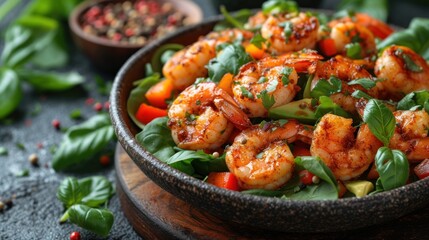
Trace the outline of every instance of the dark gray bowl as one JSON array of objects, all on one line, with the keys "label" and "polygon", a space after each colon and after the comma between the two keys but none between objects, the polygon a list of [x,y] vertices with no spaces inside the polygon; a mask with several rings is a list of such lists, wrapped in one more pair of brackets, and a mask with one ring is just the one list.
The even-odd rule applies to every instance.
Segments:
[{"label": "dark gray bowl", "polygon": [[111,95],[111,104],[110,111],[114,127],[120,143],[128,154],[143,172],[157,184],[170,193],[200,209],[226,220],[258,228],[276,231],[291,232],[327,232],[349,230],[377,224],[400,217],[418,208],[422,207],[429,202],[429,178],[412,183],[394,190],[362,198],[352,198],[324,201],[295,201],[241,194],[241,193],[218,188],[180,172],[160,161],[139,145],[134,136],[140,131],[133,123],[127,112],[127,99],[133,87],[133,81],[140,79],[144,76],[144,64],[149,62],[156,49],[160,46],[167,43],[179,43],[187,45],[197,40],[199,36],[207,34],[221,18],[217,17],[205,21],[193,27],[186,28],[172,35],[150,44],[133,55],[120,70],[115,79]]}]

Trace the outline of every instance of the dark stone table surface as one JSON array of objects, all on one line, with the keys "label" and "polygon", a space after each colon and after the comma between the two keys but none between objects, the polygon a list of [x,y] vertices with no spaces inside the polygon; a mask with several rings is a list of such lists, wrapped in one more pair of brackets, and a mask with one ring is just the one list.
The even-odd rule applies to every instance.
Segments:
[{"label": "dark stone table surface", "polygon": [[[62,131],[56,131],[51,124],[52,119],[59,119],[63,127],[69,127],[74,125],[96,114],[92,107],[85,102],[89,97],[100,103],[108,102],[108,96],[98,93],[95,78],[100,77],[108,82],[113,81],[115,75],[106,73],[93,67],[87,59],[71,45],[72,52],[70,62],[67,67],[61,70],[75,70],[85,76],[86,81],[82,86],[60,93],[41,93],[25,85],[25,94],[19,108],[10,116],[9,121],[0,121],[0,147],[8,148],[8,156],[0,156],[0,200],[5,201],[12,199],[12,205],[0,213],[0,239],[68,239],[71,231],[80,231],[83,239],[101,239],[98,236],[69,223],[59,225],[58,220],[63,212],[63,206],[56,198],[55,194],[61,180],[68,176],[82,177],[96,175],[103,175],[115,183],[115,174],[113,164],[96,172],[84,173],[55,173],[50,166],[52,158],[50,148],[58,145],[63,135]],[[108,207],[114,212],[115,221],[108,239],[140,239],[123,215],[117,196],[113,196]],[[216,8],[207,0],[195,0],[203,9],[205,16],[210,16],[216,14]],[[13,16],[17,16],[27,1],[22,1],[19,7],[12,12],[6,20],[0,22],[0,30],[2,33]],[[80,109],[84,117],[83,120],[73,120],[68,116],[73,109]],[[33,167],[28,161],[29,154],[37,153],[40,167]],[[417,7],[413,16],[426,16],[429,12],[427,7],[422,9]],[[408,25],[410,13],[404,14],[404,18],[397,18],[397,24]],[[319,7],[333,8],[337,1],[321,1]],[[14,172],[25,169],[29,169],[29,175],[25,177],[15,177]],[[3,36],[0,41],[0,51],[4,46]],[[32,114],[36,108],[40,108],[40,114]]]}]

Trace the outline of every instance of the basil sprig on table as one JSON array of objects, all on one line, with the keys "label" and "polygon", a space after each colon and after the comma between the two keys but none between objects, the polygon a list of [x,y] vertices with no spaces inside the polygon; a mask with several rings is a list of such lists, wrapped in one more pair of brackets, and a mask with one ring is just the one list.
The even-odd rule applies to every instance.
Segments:
[{"label": "basil sprig on table", "polygon": [[[68,60],[67,44],[62,25],[60,21],[65,19],[71,10],[80,0],[65,0],[58,3],[51,0],[34,0],[29,3],[29,7],[6,29],[5,34],[4,48],[0,56],[1,68],[0,81],[0,119],[7,117],[10,114],[18,107],[21,101],[22,87],[23,81],[41,90],[48,91],[59,91],[68,89],[84,82],[84,80],[82,76],[75,72],[66,73],[62,72],[55,72],[51,70],[45,72],[46,69],[64,67]],[[7,0],[3,5],[10,6],[17,6],[9,3],[16,0]],[[7,107],[1,108],[6,105]]]},{"label": "basil sprig on table", "polygon": [[60,146],[53,157],[52,167],[57,171],[69,170],[91,159],[115,139],[115,134],[109,116],[106,114],[99,114],[80,124],[72,127],[67,130],[64,136]]},{"label": "basil sprig on table", "polygon": [[98,176],[85,178],[80,180],[70,177],[62,181],[57,191],[57,198],[63,203],[66,210],[60,220],[61,223],[69,220],[81,227],[96,233],[102,236],[107,236],[113,224],[114,218],[113,213],[109,210],[105,208],[98,208],[103,205],[107,205],[107,202],[114,193],[114,188],[110,181],[104,177]]}]

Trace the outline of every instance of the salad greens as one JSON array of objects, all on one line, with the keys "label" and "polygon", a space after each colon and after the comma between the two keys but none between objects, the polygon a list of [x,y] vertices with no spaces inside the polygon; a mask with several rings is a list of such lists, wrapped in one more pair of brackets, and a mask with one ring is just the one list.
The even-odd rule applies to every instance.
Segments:
[{"label": "salad greens", "polygon": [[386,0],[375,0],[377,1],[371,0],[342,0],[338,6],[338,10],[346,10],[356,12],[364,12],[372,16],[385,22],[387,20],[388,12],[388,1]]}]

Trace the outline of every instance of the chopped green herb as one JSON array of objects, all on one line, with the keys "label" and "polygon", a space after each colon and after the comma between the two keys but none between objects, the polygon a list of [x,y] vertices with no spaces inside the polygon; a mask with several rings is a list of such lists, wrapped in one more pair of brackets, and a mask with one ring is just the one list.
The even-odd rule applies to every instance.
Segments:
[{"label": "chopped green herb", "polygon": [[375,87],[376,84],[378,80],[374,80],[369,78],[359,78],[361,79],[356,79],[349,82],[348,81],[348,85],[356,85],[356,84],[360,85],[366,89],[368,90],[374,87]]},{"label": "chopped green herb", "polygon": [[259,153],[255,156],[257,157],[255,158],[260,159],[263,157],[264,153],[263,151]]},{"label": "chopped green herb", "polygon": [[282,76],[281,80],[282,80],[283,85],[286,86],[289,84],[289,77],[292,72],[293,72],[293,68],[289,67],[284,67],[281,72]]},{"label": "chopped green herb", "polygon": [[4,156],[8,155],[8,150],[4,147],[0,147],[0,156]]},{"label": "chopped green herb", "polygon": [[405,53],[401,50],[403,49],[398,49],[395,51],[395,55],[402,58],[404,61],[407,69],[413,72],[422,72],[423,70],[423,68],[415,63],[408,54]]},{"label": "chopped green herb", "polygon": [[312,98],[318,98],[321,96],[329,96],[336,93],[341,92],[342,88],[342,84],[341,80],[333,76],[331,76],[328,80],[324,79],[320,79],[315,85],[310,94]]},{"label": "chopped green herb", "polygon": [[70,116],[71,119],[78,119],[82,118],[82,114],[80,109],[75,109],[71,111],[69,116]]},{"label": "chopped green herb", "polygon": [[361,53],[362,49],[359,43],[355,42],[356,43],[350,43],[345,46],[346,50],[346,56],[352,59],[361,59],[362,57]]},{"label": "chopped green herb", "polygon": [[20,142],[16,143],[16,146],[21,150],[26,150],[25,145],[22,143],[18,143]]},{"label": "chopped green herb", "polygon": [[27,169],[24,169],[14,172],[14,175],[17,177],[24,177],[29,176],[29,170]]},{"label": "chopped green herb", "polygon": [[267,78],[263,76],[261,76],[258,81],[257,83],[260,83],[258,84],[263,83],[264,83],[268,81],[268,78]]},{"label": "chopped green herb", "polygon": [[284,30],[283,31],[286,42],[288,42],[293,32],[293,23],[289,21],[285,21],[287,22],[283,22],[279,24],[279,26],[284,28]]},{"label": "chopped green herb", "polygon": [[266,39],[262,37],[263,36],[259,33],[255,35],[250,41],[250,43],[254,45],[260,49],[262,48],[262,44],[265,43]]},{"label": "chopped green herb", "polygon": [[269,93],[273,92],[277,89],[278,83],[279,83],[277,79],[273,79],[275,80],[270,81],[267,86],[266,89],[267,92]]},{"label": "chopped green herb", "polygon": [[254,98],[253,94],[244,87],[242,86],[240,86],[240,90],[241,90],[243,96],[250,99],[254,99]]},{"label": "chopped green herb", "polygon": [[199,100],[197,100],[196,103],[197,106],[201,105],[201,101]]},{"label": "chopped green herb", "polygon": [[268,94],[267,90],[263,90],[258,96],[258,98],[262,99],[262,103],[265,109],[270,109],[275,103],[275,99],[273,95]]},{"label": "chopped green herb", "polygon": [[197,118],[197,116],[193,114],[190,114],[188,111],[187,113],[186,111],[185,116],[188,122],[192,122],[196,120]]},{"label": "chopped green herb", "polygon": [[31,115],[34,116],[39,115],[42,109],[42,108],[40,103],[36,103],[34,106],[33,110],[31,111]]}]

